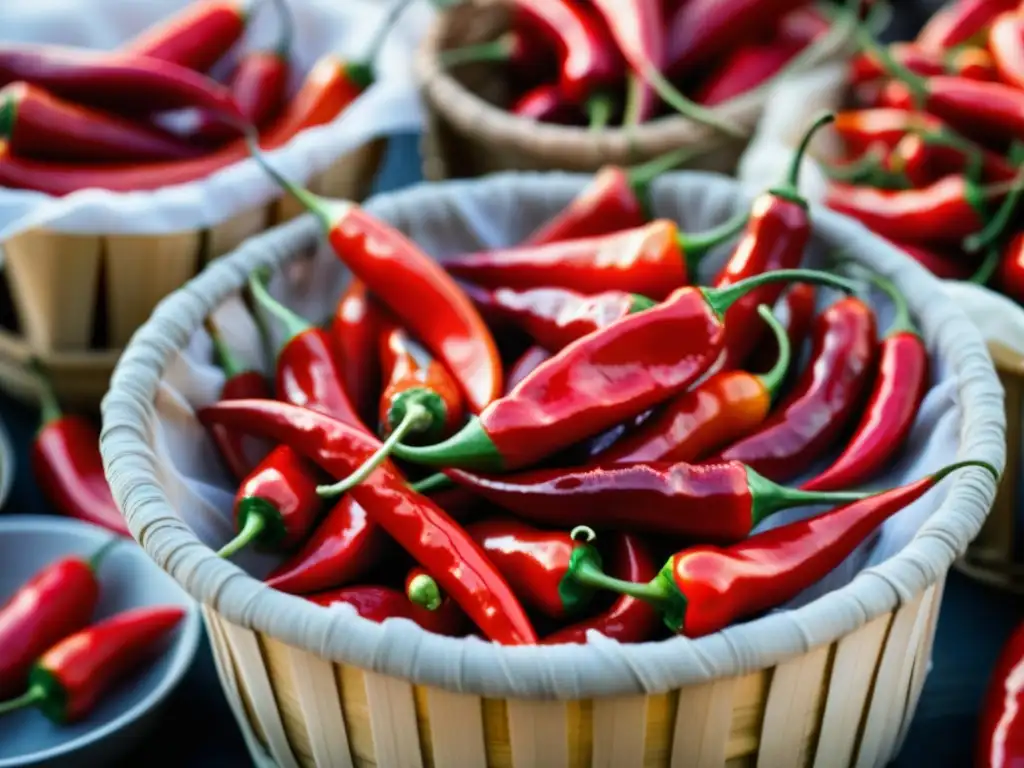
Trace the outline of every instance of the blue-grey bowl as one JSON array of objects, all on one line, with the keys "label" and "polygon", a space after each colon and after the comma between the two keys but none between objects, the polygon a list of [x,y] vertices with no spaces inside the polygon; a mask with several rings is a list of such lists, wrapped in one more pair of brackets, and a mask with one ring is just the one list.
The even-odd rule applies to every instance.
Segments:
[{"label": "blue-grey bowl", "polygon": [[[79,768],[110,765],[137,744],[156,717],[162,703],[189,669],[199,644],[201,619],[197,604],[147,556],[134,540],[126,539],[122,545],[112,549],[98,571],[102,594],[94,619],[100,619],[130,608],[157,605],[180,605],[188,611],[161,654],[107,694],[96,709],[82,721],[66,726],[57,726],[33,709],[19,711],[0,718],[0,768],[73,766]],[[89,556],[112,536],[104,529],[71,519],[50,516],[0,515],[0,604],[4,603],[27,579],[50,562],[68,555]]]}]

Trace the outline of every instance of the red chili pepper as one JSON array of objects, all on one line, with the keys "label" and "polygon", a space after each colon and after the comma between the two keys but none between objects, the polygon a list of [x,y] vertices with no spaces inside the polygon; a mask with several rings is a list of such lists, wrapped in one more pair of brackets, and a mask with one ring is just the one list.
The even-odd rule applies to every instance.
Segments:
[{"label": "red chili pepper", "polygon": [[939,131],[942,127],[941,121],[931,115],[910,110],[888,108],[846,110],[837,114],[833,127],[846,148],[848,156],[856,157],[862,155],[874,146],[881,145],[888,149],[894,147],[908,132],[919,131]]},{"label": "red chili pepper", "polygon": [[[455,521],[429,499],[412,491],[389,462],[384,462],[363,482],[353,487],[349,493],[374,520],[435,578],[440,586],[466,613],[490,640],[505,644],[528,644],[536,642],[536,635],[522,607],[505,580],[489,561],[484,552]],[[221,402],[203,409],[197,414],[203,424],[220,424],[270,438],[291,446],[336,478],[355,472],[376,450],[378,443],[373,437],[329,417],[288,404],[264,400]]]},{"label": "red chili pepper", "polygon": [[751,43],[734,49],[701,85],[695,93],[694,100],[704,106],[716,106],[749,92],[764,84],[777,74],[805,47],[805,43],[783,39],[760,43]]},{"label": "red chili pepper", "polygon": [[625,125],[633,125],[645,122],[654,117],[659,105],[657,93],[648,80],[651,73],[661,73],[665,66],[664,22],[660,0],[593,0],[592,5],[603,18],[618,48],[633,71],[625,119]]},{"label": "red chili pepper", "polygon": [[51,563],[38,571],[15,592],[0,608],[0,697],[5,698],[25,692],[32,663],[56,642],[88,625],[99,600],[100,586],[96,573],[110,549],[119,542],[119,538],[110,541],[95,552],[88,560],[77,557],[66,557]]},{"label": "red chili pepper", "polygon": [[927,388],[929,368],[928,352],[924,342],[913,326],[905,300],[892,283],[874,275],[873,280],[888,294],[896,309],[895,317],[879,346],[878,357],[878,371],[868,401],[856,430],[841,455],[825,470],[801,486],[805,490],[837,490],[856,486],[873,475],[902,447],[911,428]]},{"label": "red chili pepper", "polygon": [[749,434],[763,423],[769,413],[774,398],[786,377],[790,362],[790,347],[785,331],[765,305],[759,311],[770,325],[780,353],[773,369],[762,377],[739,371],[717,372],[696,387],[681,394],[666,403],[640,427],[628,433],[599,455],[600,462],[695,461]]},{"label": "red chili pepper", "polygon": [[31,464],[36,483],[51,504],[62,514],[100,526],[126,537],[131,537],[130,532],[113,497],[106,479],[99,449],[99,431],[91,422],[81,416],[63,414],[42,364],[34,360],[31,365],[38,381],[41,406],[41,425],[32,444]]},{"label": "red chili pepper", "polygon": [[47,718],[58,724],[77,722],[90,713],[105,694],[121,679],[153,655],[156,646],[185,616],[183,608],[167,606],[139,608],[126,611],[92,625],[64,638],[37,659],[29,675],[29,690],[19,697],[0,704],[0,715],[29,707],[37,707]]},{"label": "red chili pepper", "polygon": [[[799,283],[789,287],[781,300],[786,309],[785,318],[782,322],[792,356],[798,356],[805,341],[809,336],[816,312],[816,290],[812,285]],[[751,373],[767,373],[778,364],[781,351],[776,339],[772,335],[753,352],[748,368]]]},{"label": "red chili pepper", "polygon": [[508,288],[489,290],[468,286],[467,293],[485,316],[493,317],[512,324],[529,335],[533,341],[550,352],[555,353],[574,341],[625,316],[648,309],[655,304],[644,296],[616,290],[587,295],[563,288],[536,288],[519,291]]},{"label": "red chili pepper", "polygon": [[543,287],[565,288],[584,294],[594,294],[612,290],[624,291],[660,300],[679,287],[686,285],[702,255],[736,234],[744,226],[747,216],[746,212],[715,229],[695,235],[680,232],[676,222],[661,218],[643,226],[606,235],[555,242],[538,246],[522,246],[452,257],[441,262],[452,276],[489,288],[527,289]]},{"label": "red chili pepper", "polygon": [[334,343],[337,363],[343,379],[345,391],[365,423],[371,423],[376,414],[381,375],[378,342],[380,334],[381,309],[369,294],[364,283],[354,277],[337,303],[330,331]]},{"label": "red chili pepper", "polygon": [[972,177],[979,171],[982,179],[987,182],[1010,182],[1017,176],[1018,170],[1009,162],[997,153],[985,149],[948,131],[941,131],[936,133],[912,133],[903,137],[889,153],[888,162],[891,170],[904,176],[913,186],[920,188],[935,183],[948,175],[963,174]]},{"label": "red chili pepper", "polygon": [[248,18],[248,13],[243,4],[235,0],[203,0],[190,3],[181,11],[146,30],[120,50],[128,53],[163,60],[202,72],[209,70],[243,34]]},{"label": "red chili pepper", "polygon": [[964,44],[968,44],[981,37],[989,26],[1001,12],[1013,10],[1020,0],[958,0],[935,13],[919,32],[916,41],[921,48],[937,53],[942,53]]},{"label": "red chili pepper", "polygon": [[414,622],[426,630],[440,635],[459,636],[464,632],[465,615],[450,601],[446,601],[436,610],[428,610],[413,602],[402,592],[382,586],[355,586],[307,596],[308,601],[327,607],[334,604],[343,603],[353,606],[360,617],[380,623],[390,618],[403,618]]},{"label": "red chili pepper", "polygon": [[1013,237],[1004,249],[998,272],[998,284],[1003,293],[1020,303],[1024,303],[1024,232]]},{"label": "red chili pepper", "polygon": [[530,346],[509,369],[507,375],[503,394],[507,394],[513,389],[527,376],[531,373],[542,363],[549,359],[552,355],[547,350],[539,346]]},{"label": "red chili pepper", "polygon": [[[953,75],[975,80],[996,80],[996,65],[991,55],[985,49],[975,46],[940,52],[929,51],[914,43],[890,43],[888,50],[891,56],[910,71],[920,76]],[[862,52],[851,61],[849,78],[852,85],[857,86],[886,76],[886,68],[869,52]]]},{"label": "red chili pepper", "polygon": [[526,92],[513,103],[510,112],[516,116],[541,122],[562,123],[574,123],[578,117],[576,107],[565,100],[558,85],[542,84]]},{"label": "red chili pepper", "polygon": [[771,37],[772,39],[806,44],[818,39],[827,33],[832,28],[829,20],[816,8],[812,5],[798,7],[786,14],[779,20],[778,25]]},{"label": "red chili pepper", "polygon": [[297,186],[280,175],[253,145],[253,155],[275,181],[314,214],[324,230],[335,253],[432,353],[438,356],[457,380],[472,410],[477,413],[500,394],[503,381],[501,360],[491,334],[466,295],[441,267],[398,230],[373,217],[355,203],[323,198]]},{"label": "red chili pepper", "polygon": [[[220,394],[221,400],[270,398],[271,394],[265,378],[261,372],[245,368],[228,347],[212,322],[208,319],[206,327],[213,343],[214,351],[226,378]],[[209,432],[229,471],[236,481],[241,481],[266,457],[267,451],[261,451],[262,455],[254,461],[248,449],[247,442],[243,434],[215,428]]]},{"label": "red chili pepper", "polygon": [[1000,79],[1005,83],[1024,90],[1024,18],[1019,11],[1004,13],[997,17],[989,30],[988,39],[988,46],[994,60]]},{"label": "red chili pepper", "polygon": [[[622,643],[637,643],[649,640],[655,635],[658,624],[658,615],[646,602],[627,596],[619,598],[605,611],[548,635],[541,642],[546,645],[561,644],[587,644],[589,631],[594,631]],[[610,536],[610,573],[617,578],[635,582],[646,582],[657,576],[657,568],[651,555],[641,539],[633,535],[620,533]]]},{"label": "red chili pepper", "polygon": [[735,621],[746,619],[789,601],[833,570],[888,518],[919,498],[954,470],[969,466],[982,466],[998,478],[997,470],[982,461],[966,461],[951,465],[916,482],[858,500],[812,518],[771,529],[727,547],[699,545],[684,549],[671,557],[656,578],[643,585],[619,580],[603,575],[593,547],[580,545],[574,554],[570,573],[581,583],[646,600],[660,612],[667,626],[674,631],[694,638],[722,630]]},{"label": "red chili pepper", "polygon": [[1012,768],[1024,763],[1024,662],[1024,622],[1015,629],[1003,646],[990,675],[981,709],[977,734],[975,768]]},{"label": "red chili pepper", "polygon": [[952,250],[936,250],[922,245],[889,240],[890,243],[916,261],[937,277],[944,279],[965,280],[970,277],[976,266],[968,255],[961,252],[959,248]]},{"label": "red chili pepper", "polygon": [[599,459],[580,468],[535,470],[503,475],[476,474],[454,469],[444,471],[448,477],[495,504],[537,524],[562,529],[590,522],[595,528],[680,536],[708,542],[729,543],[745,538],[755,526],[777,512],[797,507],[846,502],[863,497],[858,493],[813,493],[779,486],[738,461],[698,464],[682,462],[658,461],[623,463]]},{"label": "red chili pepper", "polygon": [[743,462],[776,482],[791,479],[806,470],[838,437],[860,407],[874,369],[877,352],[875,316],[870,307],[858,299],[849,297],[835,303],[818,316],[814,324],[813,347],[808,365],[793,390],[760,428],[723,450],[711,460],[731,460]]},{"label": "red chili pepper", "polygon": [[198,150],[167,132],[63,101],[30,84],[18,81],[0,90],[0,141],[6,141],[11,151],[20,156],[48,160],[124,161],[177,160],[197,156]]}]

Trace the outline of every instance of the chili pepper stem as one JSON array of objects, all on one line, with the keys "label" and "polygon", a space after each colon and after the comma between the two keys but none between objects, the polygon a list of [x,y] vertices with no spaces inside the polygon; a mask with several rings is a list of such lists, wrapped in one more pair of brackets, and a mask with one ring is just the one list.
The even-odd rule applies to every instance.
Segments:
[{"label": "chili pepper stem", "polygon": [[1024,166],[1022,166],[1014,180],[1007,196],[996,213],[982,230],[972,235],[964,240],[964,248],[970,253],[975,253],[992,244],[1001,236],[1012,219],[1013,214],[1019,202],[1024,186]]},{"label": "chili pepper stem", "polygon": [[911,333],[916,335],[917,331],[911,319],[908,305],[905,298],[892,282],[886,278],[876,273],[872,273],[869,280],[885,293],[894,305],[895,317],[886,332],[886,337],[890,337],[899,333]]},{"label": "chili pepper stem", "polygon": [[272,0],[277,9],[280,26],[279,34],[277,43],[274,49],[275,55],[286,61],[289,60],[294,38],[294,17],[290,7],[285,0]]},{"label": "chili pepper stem", "polygon": [[34,357],[29,361],[28,366],[36,377],[39,389],[41,416],[40,430],[61,419],[64,415],[44,364],[38,358]]},{"label": "chili pepper stem", "polygon": [[0,139],[7,140],[11,138],[17,121],[18,107],[18,98],[17,94],[23,92],[21,89],[4,89],[3,99],[0,103]]},{"label": "chili pepper stem", "polygon": [[457,484],[443,473],[436,473],[409,485],[416,493],[425,494],[436,491],[449,489],[453,487]]},{"label": "chili pepper stem", "polygon": [[784,487],[762,476],[747,466],[746,471],[752,499],[752,526],[756,526],[764,520],[777,512],[796,507],[845,503],[861,500],[871,494],[860,492],[813,492]]},{"label": "chili pepper stem", "polygon": [[122,537],[118,536],[109,540],[90,556],[88,560],[89,567],[93,572],[97,571],[110,552],[115,546],[123,541]]},{"label": "chili pepper stem", "polygon": [[696,150],[690,147],[681,147],[674,150],[671,150],[644,163],[636,165],[627,170],[627,177],[634,193],[643,198],[646,189],[653,180],[662,174],[678,167],[704,153],[704,150]]},{"label": "chili pepper stem", "polygon": [[426,406],[417,402],[412,402],[408,405],[404,418],[370,458],[365,461],[357,470],[344,479],[332,485],[322,485],[317,487],[317,493],[322,497],[333,497],[341,494],[364,481],[386,460],[405,437],[412,433],[429,429],[436,419]]},{"label": "chili pepper stem", "polygon": [[799,191],[799,176],[803,159],[806,154],[812,140],[820,128],[834,122],[836,118],[835,113],[829,112],[820,115],[813,121],[805,132],[793,155],[786,177],[781,185],[771,188],[770,193],[806,207],[806,202]]},{"label": "chili pepper stem", "polygon": [[916,103],[920,107],[927,96],[926,81],[897,60],[887,49],[877,43],[872,34],[866,27],[858,25],[856,29],[857,42],[872,56],[876,58],[886,73],[902,82],[909,88]]},{"label": "chili pepper stem", "polygon": [[775,363],[771,369],[758,377],[769,396],[769,399],[774,399],[786,378],[791,361],[791,345],[785,329],[767,305],[760,305],[757,310],[760,315],[770,327],[776,340],[778,349],[778,355]]},{"label": "chili pepper stem", "polygon": [[443,68],[450,68],[460,66],[464,64],[486,62],[498,62],[507,60],[512,55],[513,38],[506,35],[495,40],[442,51],[437,55]]},{"label": "chili pepper stem", "polygon": [[599,131],[606,128],[611,118],[613,106],[613,101],[611,96],[607,94],[596,94],[589,99],[587,103],[587,111],[589,119],[589,130],[594,131]]},{"label": "chili pepper stem", "polygon": [[372,38],[365,57],[360,61],[348,63],[346,73],[351,81],[364,90],[373,84],[376,78],[374,68],[377,57],[394,25],[403,11],[411,4],[412,0],[397,0],[385,17]]},{"label": "chili pepper stem", "polygon": [[269,278],[269,269],[265,268],[256,269],[249,277],[249,289],[259,310],[273,316],[280,322],[287,336],[281,346],[313,327],[309,322],[270,296],[266,288],[266,283]]},{"label": "chili pepper stem", "polygon": [[640,124],[641,120],[642,96],[645,84],[643,78],[635,73],[631,73],[628,79],[627,88],[626,105],[624,111],[623,125],[628,126],[636,126]]},{"label": "chili pepper stem", "polygon": [[409,583],[406,590],[408,599],[413,603],[429,611],[437,610],[442,604],[441,592],[435,580],[427,574],[419,572]]},{"label": "chili pepper stem", "polygon": [[713,110],[702,107],[682,95],[675,86],[654,68],[649,67],[640,74],[653,87],[660,97],[681,115],[695,122],[708,126],[737,139],[745,139],[748,133],[741,128],[723,119]]},{"label": "chili pepper stem", "polygon": [[596,550],[589,545],[576,548],[571,555],[568,576],[580,584],[595,589],[606,590],[643,600],[655,607],[667,610],[672,609],[679,598],[678,593],[659,576],[650,582],[644,583],[631,582],[613,577],[604,572],[596,561]]},{"label": "chili pepper stem", "polygon": [[217,556],[223,558],[229,558],[258,539],[267,528],[267,520],[262,514],[248,514],[242,529],[237,536],[226,544],[217,552]]},{"label": "chili pepper stem", "polygon": [[33,686],[20,696],[5,702],[0,702],[0,716],[37,704],[45,700],[47,693],[43,687],[39,686]]},{"label": "chili pepper stem", "polygon": [[856,293],[857,286],[853,281],[826,273],[802,269],[783,269],[764,273],[747,278],[724,288],[702,288],[701,290],[707,302],[716,313],[721,316],[737,301],[750,292],[763,284],[782,281],[803,282],[828,286],[847,293]]},{"label": "chili pepper stem", "polygon": [[724,242],[742,231],[749,221],[749,211],[742,211],[717,227],[697,234],[687,233],[680,233],[678,237],[679,245],[687,261],[687,267],[690,274],[695,273],[701,259],[708,251]]},{"label": "chili pepper stem", "polygon": [[967,282],[983,286],[987,285],[1000,264],[1002,255],[999,249],[995,247],[991,247],[976,271],[968,278]]},{"label": "chili pepper stem", "polygon": [[479,418],[474,417],[457,433],[443,442],[427,446],[413,446],[395,442],[393,454],[400,459],[429,466],[449,467],[454,466],[469,470],[488,471],[501,471],[503,467],[503,459],[494,442],[482,427]]},{"label": "chili pepper stem", "polygon": [[209,316],[204,321],[204,325],[211,340],[218,363],[227,378],[232,378],[246,371],[246,369],[238,358],[226,343]]}]

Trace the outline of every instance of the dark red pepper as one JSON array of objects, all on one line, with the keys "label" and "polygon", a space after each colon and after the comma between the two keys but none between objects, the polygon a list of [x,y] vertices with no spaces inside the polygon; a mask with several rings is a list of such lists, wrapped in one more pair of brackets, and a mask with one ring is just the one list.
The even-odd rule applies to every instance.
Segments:
[{"label": "dark red pepper", "polygon": [[938,250],[923,245],[888,240],[891,244],[919,263],[937,277],[945,279],[965,280],[969,278],[977,266],[968,255],[964,253],[958,248]]},{"label": "dark red pepper", "polygon": [[811,356],[804,372],[792,391],[778,406],[760,428],[721,451],[711,461],[731,460],[745,463],[763,475],[779,482],[796,477],[811,466],[832,444],[854,417],[868,388],[877,354],[875,313],[863,301],[850,297],[839,300],[823,312],[815,321]]},{"label": "dark red pepper", "polygon": [[581,583],[646,600],[658,610],[669,629],[692,638],[723,630],[735,621],[746,619],[793,599],[837,567],[887,519],[918,499],[952,471],[969,466],[982,466],[998,478],[997,470],[982,461],[964,461],[910,484],[861,499],[814,517],[774,528],[727,547],[699,545],[682,550],[670,558],[656,578],[643,585],[614,579],[602,573],[596,551],[589,545],[579,546],[573,556],[572,575]]},{"label": "dark red pepper", "polygon": [[229,49],[243,34],[249,15],[242,2],[235,0],[200,0],[188,4],[180,12],[162,20],[146,30],[123,47],[120,51],[170,62],[201,72],[206,72],[217,63]]},{"label": "dark red pepper", "polygon": [[[923,76],[944,75],[953,75],[975,80],[996,80],[995,63],[987,51],[978,47],[959,48],[951,51],[933,52],[912,43],[901,42],[888,45],[888,51],[894,59],[915,74]],[[852,60],[850,67],[850,82],[854,87],[886,76],[886,70],[870,52],[862,52]]]},{"label": "dark red pepper", "polygon": [[974,768],[1014,768],[1024,763],[1024,680],[1024,623],[1020,623],[1002,648],[990,675],[981,709],[977,734]]},{"label": "dark red pepper", "polygon": [[778,39],[767,42],[747,44],[734,49],[701,85],[695,93],[694,101],[705,106],[717,106],[749,92],[766,83],[783,69],[805,46],[803,42],[784,39]]},{"label": "dark red pepper", "polygon": [[102,546],[88,560],[77,557],[66,557],[51,563],[38,571],[0,606],[0,698],[7,698],[25,692],[30,670],[36,659],[58,641],[88,625],[99,601],[100,585],[96,573],[106,555],[121,539],[117,538]]},{"label": "dark red pepper", "polygon": [[665,66],[665,49],[664,24],[660,0],[592,0],[593,7],[603,18],[618,48],[633,71],[624,118],[624,125],[637,125],[653,118],[659,106],[658,95],[648,80],[649,77],[659,77]]},{"label": "dark red pepper", "polygon": [[29,690],[19,697],[0,704],[0,715],[29,707],[37,707],[47,718],[58,724],[78,722],[91,712],[104,695],[127,674],[149,659],[158,648],[157,644],[167,636],[185,615],[185,610],[176,606],[138,608],[126,611],[96,623],[62,639],[36,660],[29,674]]},{"label": "dark red pepper", "polygon": [[542,363],[549,359],[552,355],[545,348],[536,345],[528,348],[509,369],[507,374],[504,393],[507,394],[519,384],[525,377],[531,373]]},{"label": "dark red pepper", "polygon": [[105,475],[99,447],[99,430],[85,417],[63,414],[42,363],[33,359],[31,366],[37,378],[41,405],[41,424],[31,447],[31,464],[36,483],[51,504],[62,514],[100,526],[126,537],[131,534],[112,494]]},{"label": "dark red pepper", "polygon": [[[804,343],[809,336],[816,312],[816,291],[813,285],[799,283],[791,286],[780,299],[786,310],[782,321],[792,356],[798,357]],[[774,335],[763,342],[752,354],[748,367],[750,373],[766,373],[778,365],[780,350],[777,340]]]},{"label": "dark red pepper", "polygon": [[364,423],[371,423],[376,416],[380,387],[379,341],[381,317],[381,310],[360,280],[353,278],[337,303],[330,333],[335,347],[337,364],[343,379],[345,390]]},{"label": "dark red pepper", "polygon": [[559,87],[553,84],[541,84],[521,95],[510,108],[510,112],[516,116],[537,121],[556,123],[573,123],[578,116],[576,106],[566,101]]},{"label": "dark red pepper", "polygon": [[937,11],[921,29],[916,39],[917,44],[925,50],[941,54],[964,44],[968,44],[983,36],[985,31],[1000,13],[1012,10],[1018,5],[1019,0],[959,0]]},{"label": "dark red pepper", "polygon": [[341,602],[354,607],[358,615],[366,619],[380,623],[390,618],[403,618],[414,622],[424,629],[441,635],[460,636],[465,630],[465,616],[452,601],[445,601],[435,610],[429,610],[413,602],[401,591],[381,586],[354,586],[307,596],[308,601],[327,607]]}]

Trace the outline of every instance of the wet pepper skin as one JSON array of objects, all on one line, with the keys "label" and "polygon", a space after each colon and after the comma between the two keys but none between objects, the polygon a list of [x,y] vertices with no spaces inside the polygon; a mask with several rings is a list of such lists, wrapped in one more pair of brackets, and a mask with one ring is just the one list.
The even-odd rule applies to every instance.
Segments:
[{"label": "wet pepper skin", "polygon": [[370,585],[350,587],[318,593],[307,597],[310,602],[327,607],[339,603],[351,604],[359,616],[380,623],[389,618],[404,618],[414,622],[426,630],[440,635],[459,636],[464,632],[465,615],[450,601],[445,600],[437,610],[428,610],[411,602],[403,592],[381,586]]},{"label": "wet pepper skin", "polygon": [[1018,768],[1024,764],[1024,624],[1020,624],[1006,642],[991,674],[980,717],[974,768]]}]

